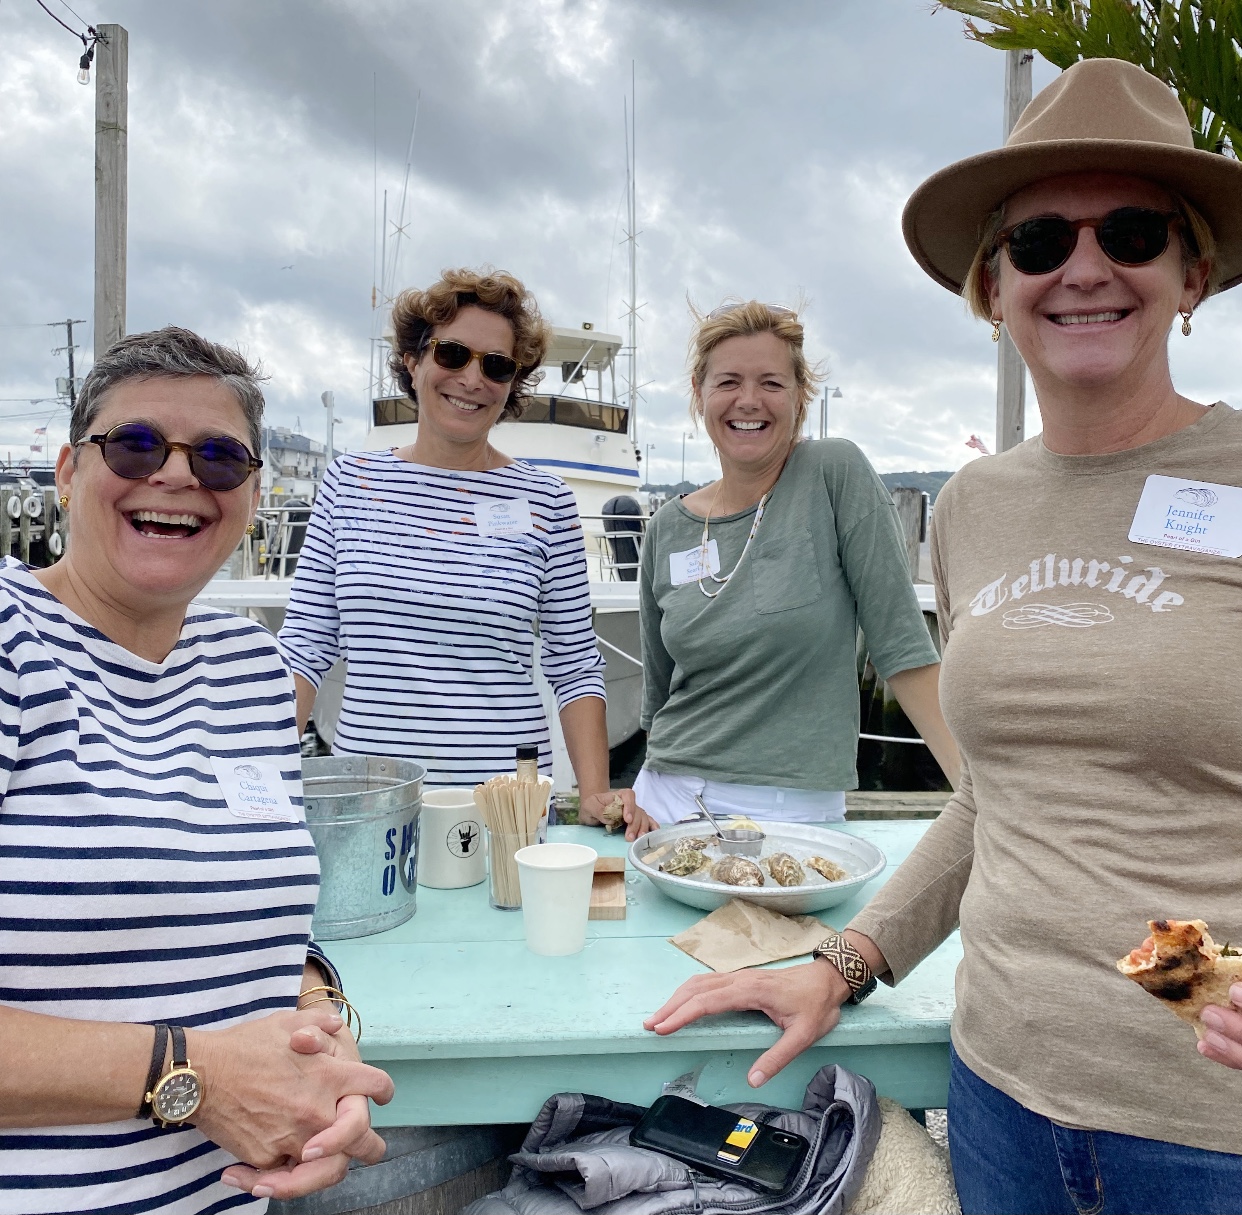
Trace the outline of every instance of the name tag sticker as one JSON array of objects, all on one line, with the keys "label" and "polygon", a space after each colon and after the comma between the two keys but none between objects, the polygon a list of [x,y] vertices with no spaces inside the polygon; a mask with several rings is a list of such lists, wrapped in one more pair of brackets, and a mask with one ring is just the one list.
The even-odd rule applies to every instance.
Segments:
[{"label": "name tag sticker", "polygon": [[475,520],[480,535],[505,537],[533,533],[533,527],[528,500],[520,498],[479,502],[474,507]]},{"label": "name tag sticker", "polygon": [[717,541],[711,538],[705,548],[699,547],[677,553],[673,553],[669,555],[671,583],[675,586],[697,581],[702,577],[718,573],[720,569]]},{"label": "name tag sticker", "polygon": [[230,811],[235,817],[259,821],[298,822],[302,817],[290,800],[277,765],[269,761],[211,758],[211,765]]},{"label": "name tag sticker", "polygon": [[1203,482],[1154,474],[1148,476],[1134,516],[1128,538],[1131,542],[1233,558],[1242,557],[1242,487]]}]

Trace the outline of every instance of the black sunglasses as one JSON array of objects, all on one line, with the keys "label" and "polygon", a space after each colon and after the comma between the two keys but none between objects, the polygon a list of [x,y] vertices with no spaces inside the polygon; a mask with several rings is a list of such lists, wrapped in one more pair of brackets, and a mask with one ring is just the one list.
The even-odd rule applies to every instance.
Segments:
[{"label": "black sunglasses", "polygon": [[499,384],[507,384],[513,380],[519,369],[519,364],[511,357],[497,352],[489,353],[476,352],[462,343],[456,341],[433,338],[422,349],[430,349],[435,363],[446,370],[461,370],[474,360],[478,360],[482,374],[488,379]]},{"label": "black sunglasses", "polygon": [[107,468],[121,477],[134,480],[147,478],[164,466],[173,451],[181,451],[186,455],[192,473],[202,486],[213,491],[228,491],[239,487],[263,464],[240,441],[228,436],[213,436],[193,445],[168,441],[153,427],[141,421],[117,424],[105,434],[93,435],[81,442],[99,445]]},{"label": "black sunglasses", "polygon": [[1172,228],[1185,225],[1183,217],[1177,212],[1166,213],[1146,208],[1126,207],[1115,210],[1100,218],[1070,220],[1056,215],[1040,216],[1025,220],[1002,231],[997,238],[995,248],[1006,247],[1010,262],[1017,271],[1029,275],[1047,274],[1063,266],[1073,254],[1081,229],[1092,228],[1101,249],[1113,262],[1126,266],[1140,266],[1156,260],[1167,250]]}]

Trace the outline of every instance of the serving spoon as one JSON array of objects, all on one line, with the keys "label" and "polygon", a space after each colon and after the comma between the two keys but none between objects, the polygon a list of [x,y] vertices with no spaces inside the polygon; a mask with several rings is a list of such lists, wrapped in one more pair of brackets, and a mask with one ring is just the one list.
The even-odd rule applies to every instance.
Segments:
[{"label": "serving spoon", "polygon": [[710,811],[701,795],[695,794],[693,799],[701,812],[713,828],[720,841],[720,847],[723,852],[748,856],[760,856],[766,836],[764,832],[748,828],[721,828]]}]

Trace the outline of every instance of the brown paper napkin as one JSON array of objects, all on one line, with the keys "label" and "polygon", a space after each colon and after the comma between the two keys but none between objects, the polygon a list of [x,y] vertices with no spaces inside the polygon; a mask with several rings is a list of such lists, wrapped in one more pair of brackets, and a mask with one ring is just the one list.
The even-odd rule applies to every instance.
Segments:
[{"label": "brown paper napkin", "polygon": [[670,940],[677,947],[716,972],[729,972],[810,953],[831,930],[813,916],[785,916],[744,900],[734,899]]}]

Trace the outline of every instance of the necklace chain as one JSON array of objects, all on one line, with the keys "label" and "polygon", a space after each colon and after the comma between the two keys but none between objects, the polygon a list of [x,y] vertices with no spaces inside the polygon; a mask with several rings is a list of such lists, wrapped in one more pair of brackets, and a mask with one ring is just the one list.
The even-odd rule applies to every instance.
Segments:
[{"label": "necklace chain", "polygon": [[[721,578],[709,572],[701,572],[697,580],[698,589],[706,598],[715,599],[721,594],[740,567],[757,532],[764,513],[765,505],[772,491],[768,489],[759,500],[754,520],[741,553],[732,570]],[[719,497],[723,483],[723,477],[714,496],[704,521],[700,550],[700,571],[707,570],[710,519]],[[709,590],[703,585],[705,576],[718,585],[715,590]]]}]

